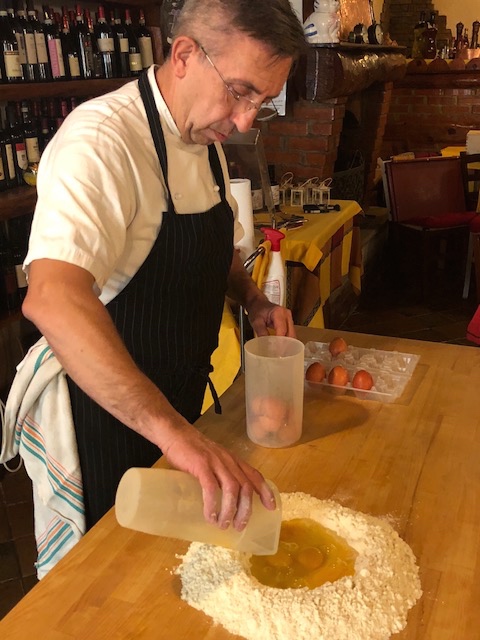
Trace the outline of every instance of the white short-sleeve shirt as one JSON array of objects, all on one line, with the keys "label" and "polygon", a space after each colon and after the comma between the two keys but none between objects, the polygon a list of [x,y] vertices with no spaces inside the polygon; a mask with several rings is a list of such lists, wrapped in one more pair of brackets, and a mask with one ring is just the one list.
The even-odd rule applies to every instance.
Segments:
[{"label": "white short-sleeve shirt", "polygon": [[[25,271],[35,259],[47,258],[61,260],[84,268],[94,276],[96,290],[105,305],[124,288],[147,257],[158,234],[167,202],[165,183],[155,149],[137,79],[113,92],[81,104],[68,116],[42,155],[37,180],[38,198],[33,221],[28,253],[24,265]],[[183,143],[155,81],[155,66],[148,70],[148,77],[160,117],[168,154],[168,180],[176,213],[180,215],[207,211],[220,201],[219,191],[210,169],[207,146]],[[227,199],[235,214],[235,243],[244,235],[238,219],[238,207],[230,192],[227,166],[221,145],[216,144],[225,177]]]}]

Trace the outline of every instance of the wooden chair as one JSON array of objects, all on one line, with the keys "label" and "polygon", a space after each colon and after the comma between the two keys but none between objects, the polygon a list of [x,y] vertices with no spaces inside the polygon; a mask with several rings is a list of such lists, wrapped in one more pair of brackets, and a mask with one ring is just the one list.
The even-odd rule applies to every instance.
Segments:
[{"label": "wooden chair", "polygon": [[476,292],[477,300],[480,304],[480,215],[478,215],[480,211],[479,194],[480,196],[480,153],[472,154],[461,152],[460,159],[465,195],[468,209],[478,213],[472,220],[469,225],[469,236],[465,274],[463,294],[464,299],[468,298],[471,278],[472,265],[475,265],[476,285]]},{"label": "wooden chair", "polygon": [[420,260],[421,282],[423,296],[428,290],[431,264],[445,259],[445,246],[449,246],[453,238],[460,238],[464,257],[466,253],[469,223],[476,214],[468,210],[466,201],[460,159],[456,157],[447,157],[436,156],[396,161],[392,160],[383,162],[385,193],[390,215],[394,252],[396,256],[405,255],[405,246],[400,235],[415,234],[420,238],[419,256],[408,255],[409,260],[416,257]]}]

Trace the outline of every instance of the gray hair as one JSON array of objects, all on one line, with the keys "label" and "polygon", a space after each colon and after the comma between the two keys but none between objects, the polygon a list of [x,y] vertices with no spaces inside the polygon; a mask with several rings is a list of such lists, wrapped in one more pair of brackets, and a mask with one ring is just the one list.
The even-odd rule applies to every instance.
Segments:
[{"label": "gray hair", "polygon": [[221,40],[240,32],[268,46],[274,56],[289,57],[296,61],[306,48],[304,30],[292,8],[289,0],[186,0],[184,5],[177,19],[172,33],[173,39],[181,35],[189,36],[211,48],[215,45],[215,35],[221,35]]}]

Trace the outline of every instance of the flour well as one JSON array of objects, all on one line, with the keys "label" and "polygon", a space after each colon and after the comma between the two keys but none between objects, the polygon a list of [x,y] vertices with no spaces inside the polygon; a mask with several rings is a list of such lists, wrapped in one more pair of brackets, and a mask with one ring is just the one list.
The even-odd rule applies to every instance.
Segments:
[{"label": "flour well", "polygon": [[192,542],[177,571],[182,581],[182,597],[187,603],[210,616],[230,632],[251,640],[384,640],[405,627],[408,611],[422,595],[418,571],[412,551],[387,522],[346,508],[332,501],[322,501],[303,493],[282,494],[282,520],[297,518],[312,518],[340,535],[358,552],[354,575],[314,589],[277,589],[261,585],[251,574],[249,568],[249,556],[219,547]]}]

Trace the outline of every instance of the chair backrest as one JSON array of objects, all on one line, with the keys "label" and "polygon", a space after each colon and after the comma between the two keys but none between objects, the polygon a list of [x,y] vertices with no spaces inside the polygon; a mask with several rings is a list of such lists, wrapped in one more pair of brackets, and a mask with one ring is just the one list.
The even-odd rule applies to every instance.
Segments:
[{"label": "chair backrest", "polygon": [[460,158],[467,210],[472,211],[479,211],[480,176],[480,153],[470,154],[461,151]]},{"label": "chair backrest", "polygon": [[450,213],[458,213],[467,211],[466,206],[460,158],[456,157],[430,157],[396,161],[389,160],[384,162],[384,169],[385,181],[388,191],[387,201],[389,205],[391,219],[396,222],[405,222],[412,218],[446,215]]}]

